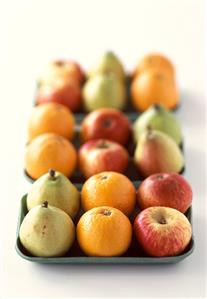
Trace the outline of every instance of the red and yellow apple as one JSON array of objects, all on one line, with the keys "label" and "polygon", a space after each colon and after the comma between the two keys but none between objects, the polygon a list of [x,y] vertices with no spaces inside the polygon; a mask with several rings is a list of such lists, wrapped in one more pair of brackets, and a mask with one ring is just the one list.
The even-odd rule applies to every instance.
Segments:
[{"label": "red and yellow apple", "polygon": [[40,85],[47,85],[59,78],[66,79],[71,78],[75,80],[79,83],[82,83],[84,80],[84,73],[81,67],[77,62],[70,60],[65,60],[61,59],[52,62],[48,64],[48,65],[40,77],[39,82]]},{"label": "red and yellow apple", "polygon": [[98,139],[96,140],[91,140],[82,145],[79,151],[79,166],[85,178],[88,178],[93,175],[105,171],[113,171],[117,172],[124,173],[128,165],[129,155],[125,148],[119,144],[105,139]]},{"label": "red and yellow apple", "polygon": [[39,89],[37,91],[36,98],[36,102],[37,104],[41,104],[51,102],[58,103],[63,105],[67,107],[72,111],[76,111],[80,108],[81,102],[81,88],[79,83],[75,80],[70,78],[68,79],[61,78],[47,84],[40,85]]},{"label": "red and yellow apple", "polygon": [[181,254],[186,248],[190,242],[192,235],[192,230],[191,225],[186,216],[182,213],[175,209],[166,207],[150,207],[140,212],[135,219],[134,224],[134,231],[138,242],[149,255],[158,257],[173,256]]},{"label": "red and yellow apple", "polygon": [[101,108],[92,112],[85,117],[82,123],[81,128],[81,138],[84,143],[89,140],[102,138],[114,141],[123,145],[126,145],[129,140],[131,133],[131,126],[129,120],[121,111],[111,108]]},{"label": "red and yellow apple", "polygon": [[192,191],[191,187],[184,177],[176,173],[159,173],[150,176],[143,181],[140,185],[138,189],[137,196],[138,204],[141,209],[145,209],[152,206],[164,206],[173,208],[178,210],[184,214],[191,205],[192,201]]}]

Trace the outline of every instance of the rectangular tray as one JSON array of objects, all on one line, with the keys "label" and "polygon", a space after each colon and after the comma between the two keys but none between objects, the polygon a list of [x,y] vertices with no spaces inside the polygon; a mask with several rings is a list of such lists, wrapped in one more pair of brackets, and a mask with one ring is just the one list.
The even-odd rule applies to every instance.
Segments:
[{"label": "rectangular tray", "polygon": [[[66,256],[60,257],[53,257],[49,258],[37,257],[32,256],[26,252],[21,243],[19,237],[19,232],[20,226],[24,218],[27,213],[26,200],[27,195],[24,195],[21,201],[20,211],[19,216],[17,227],[17,236],[16,243],[15,247],[17,252],[22,258],[32,262],[50,264],[167,264],[176,263],[181,261],[187,257],[193,252],[194,248],[194,243],[193,236],[189,245],[183,254],[177,256],[169,257],[151,257],[146,255],[141,248],[138,247],[134,238],[132,241],[132,243],[129,249],[123,256],[119,257],[91,257],[85,256],[83,252],[80,249],[76,241]],[[192,207],[190,207],[187,212],[186,215],[192,225]],[[132,218],[136,217],[133,214]],[[76,218],[76,223],[78,220]],[[78,187],[81,188],[81,185]]]},{"label": "rectangular tray", "polygon": [[[134,122],[136,119],[141,113],[135,109],[132,103],[130,91],[131,84],[132,82],[132,78],[130,75],[126,75],[125,85],[126,87],[126,104],[122,111],[123,111],[123,113],[127,115],[131,122]],[[80,124],[85,116],[89,113],[84,109],[83,104],[82,104],[78,111],[74,112],[74,116],[77,124]],[[36,89],[34,95],[34,100],[33,105],[35,106],[37,105],[35,99],[38,89],[38,87],[39,85],[37,81]],[[177,111],[180,107],[180,103],[179,105],[172,109],[170,110],[173,112]],[[82,85],[82,88],[86,81],[86,80],[85,80]]]},{"label": "rectangular tray", "polygon": [[[138,170],[134,163],[133,158],[135,147],[135,145],[131,137],[131,139],[125,147],[127,150],[129,154],[129,163],[127,168],[124,174],[133,182],[137,182],[144,179]],[[128,75],[127,74],[125,83],[126,85],[126,94],[127,102],[125,108],[123,109],[123,113],[127,116],[130,122],[133,123],[141,113],[135,110],[135,108],[133,107],[130,95],[130,88],[132,79],[130,75]],[[85,111],[83,107],[81,107],[78,112],[74,112],[74,116],[76,121],[76,133],[72,141],[71,141],[77,150],[81,147],[81,142],[79,136],[80,127],[81,123],[86,115],[89,113]],[[74,185],[83,184],[86,180],[80,171],[80,170],[77,166],[70,180]],[[27,174],[25,170],[24,171],[25,176],[30,182],[34,182],[35,180]],[[179,174],[183,174],[185,170],[185,168],[183,168]],[[173,109],[174,112],[176,110],[180,107],[178,106]],[[38,84],[37,83],[35,95],[37,92],[38,88]],[[183,150],[183,143],[181,146],[182,152]],[[34,107],[36,104],[34,99],[34,101]]]},{"label": "rectangular tray", "polygon": [[[123,175],[125,175],[133,182],[138,182],[144,180],[142,176],[139,172],[134,162],[134,158],[133,157],[136,145],[135,144],[131,137],[131,139],[125,147],[129,154],[129,163],[127,168]],[[81,184],[83,184],[86,180],[80,170],[78,166],[77,166],[72,176],[69,178],[72,183],[76,185]],[[81,143],[79,134],[80,132],[80,125],[76,127],[75,135],[72,141],[71,141],[77,150],[79,150]],[[24,169],[24,173],[26,177],[30,182],[34,182],[35,180],[27,174],[27,173]],[[184,149],[183,142],[180,147],[183,153],[184,153]],[[181,174],[185,173],[185,168],[183,168],[180,173]]]}]

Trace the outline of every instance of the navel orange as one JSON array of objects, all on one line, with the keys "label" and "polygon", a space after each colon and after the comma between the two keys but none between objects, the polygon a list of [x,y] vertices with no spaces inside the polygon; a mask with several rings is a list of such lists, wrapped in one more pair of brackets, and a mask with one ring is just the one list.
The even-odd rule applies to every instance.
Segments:
[{"label": "navel orange", "polygon": [[77,239],[80,246],[84,253],[90,256],[104,256],[102,257],[118,256],[122,255],[129,247],[131,242],[132,234],[132,226],[129,220],[120,210],[111,207],[105,206],[101,206],[103,207],[94,208],[90,210],[83,214],[79,221],[77,225]]},{"label": "navel orange", "polygon": [[130,180],[124,175],[120,173],[114,172],[102,172],[91,177],[85,182],[82,188],[81,195],[81,200],[82,208],[86,211],[99,206],[110,206],[118,209],[122,211],[127,216],[131,214],[135,206],[136,200],[136,191],[134,186]]},{"label": "navel orange", "polygon": [[55,133],[62,136],[67,138],[67,139],[71,140],[74,134],[75,125],[75,121],[73,115],[68,108],[60,104],[56,103],[46,103],[43,105],[39,105],[34,108],[28,124],[28,138],[30,142],[35,137],[44,133]]},{"label": "navel orange", "polygon": [[179,100],[178,91],[176,85],[175,79],[168,73],[162,70],[154,69],[144,71],[133,80],[131,87],[131,92],[132,102],[135,108],[140,111],[144,111],[152,105],[155,104],[161,104],[167,108],[171,109],[175,108],[178,104]]},{"label": "navel orange", "polygon": [[25,168],[28,174],[34,179],[38,179],[42,175],[48,172],[51,168],[61,172],[68,177],[72,175],[77,163],[77,154],[75,149],[71,142],[59,135],[51,133],[46,133],[41,135],[40,135],[35,138],[26,146],[25,159]]},{"label": "navel orange", "polygon": [[162,70],[169,73],[172,77],[173,75],[174,77],[175,73],[174,67],[172,63],[168,58],[163,55],[156,53],[150,53],[152,54],[145,55],[140,61],[136,67],[134,74],[134,76],[140,75],[143,71],[151,69],[156,68],[159,70]]}]

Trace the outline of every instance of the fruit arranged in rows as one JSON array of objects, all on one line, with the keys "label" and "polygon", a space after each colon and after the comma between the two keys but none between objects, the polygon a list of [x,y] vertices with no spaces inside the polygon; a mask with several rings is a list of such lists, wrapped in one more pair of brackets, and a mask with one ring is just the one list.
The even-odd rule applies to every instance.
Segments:
[{"label": "fruit arranged in rows", "polygon": [[[180,126],[177,120],[173,114],[161,105],[156,104],[140,115],[133,125],[129,120],[122,112],[113,108],[100,108],[86,115],[82,122],[79,130],[76,129],[75,119],[71,112],[61,104],[53,103],[47,103],[47,104],[36,106],[33,110],[28,127],[28,143],[26,147],[25,160],[25,168],[28,175],[35,180],[48,171],[49,168],[54,168],[63,173],[69,177],[73,176],[75,170],[79,168],[83,176],[87,178],[94,174],[104,171],[116,171],[122,173],[126,173],[129,165],[129,161],[133,160],[135,167],[137,167],[140,176],[145,177],[158,172],[175,172],[180,173],[184,166],[184,159],[182,151],[180,147],[182,143],[182,135]],[[134,143],[134,148],[133,152],[129,152],[129,146]],[[140,179],[137,175],[134,180]],[[75,140],[79,143],[74,145]]]},{"label": "fruit arranged in rows", "polygon": [[137,65],[131,77],[130,84],[130,99],[128,93],[127,84],[126,84],[128,77],[121,61],[113,52],[109,51],[102,54],[93,67],[89,71],[85,73],[78,63],[70,60],[58,60],[49,64],[40,76],[38,83],[36,97],[36,104],[40,104],[50,102],[58,103],[64,105],[72,111],[75,112],[83,110],[89,112],[93,111],[100,108],[113,108],[123,110],[127,110],[127,104],[131,104],[135,110],[142,112],[149,108],[152,104],[160,104],[169,109],[173,109],[177,107],[179,103],[179,96],[176,83],[176,77],[174,68],[169,59],[159,54],[150,54],[145,56]]},{"label": "fruit arranged in rows", "polygon": [[135,250],[140,253],[140,249],[144,251],[145,255],[161,257],[179,255],[186,249],[190,242],[192,235],[192,230],[190,222],[184,214],[192,204],[192,191],[189,184],[182,176],[175,173],[160,173],[152,175],[143,181],[137,190],[129,179],[122,174],[114,172],[103,172],[90,177],[84,184],[80,193],[74,185],[62,174],[51,169],[48,174],[44,175],[34,182],[27,196],[27,204],[28,212],[20,225],[19,236],[23,246],[32,256],[49,257],[71,255],[70,250],[76,239],[79,247],[87,256],[99,256],[103,257],[120,256],[126,253],[132,243],[132,235],[136,237]]},{"label": "fruit arranged in rows", "polygon": [[[178,106],[179,98],[176,82],[175,70],[172,64],[166,57],[156,54],[147,55],[139,62],[129,80],[123,65],[119,58],[112,52],[105,52],[87,73],[77,62],[66,60],[58,60],[49,64],[38,80],[35,106],[28,124],[28,137],[25,154],[25,171],[34,180],[26,200],[28,212],[22,222],[19,231],[20,242],[30,255],[43,257],[72,256],[74,246],[87,255],[105,257],[127,255],[131,247],[135,248],[135,256],[140,254],[159,257],[179,255],[185,251],[191,241],[192,227],[186,215],[192,203],[192,191],[188,182],[180,175],[185,165],[182,148],[183,140],[181,125],[170,110]],[[84,177],[80,193],[72,182],[77,173]],[[123,113],[131,109],[141,112],[134,122]],[[77,122],[76,112],[84,112],[81,124]],[[131,164],[137,170],[130,181],[129,175]],[[143,179],[137,190],[132,181]]]}]

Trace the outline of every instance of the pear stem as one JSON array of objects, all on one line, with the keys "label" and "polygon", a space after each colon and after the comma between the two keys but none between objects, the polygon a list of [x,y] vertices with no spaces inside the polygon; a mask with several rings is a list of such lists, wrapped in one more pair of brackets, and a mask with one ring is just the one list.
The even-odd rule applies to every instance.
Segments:
[{"label": "pear stem", "polygon": [[49,175],[52,180],[56,179],[55,178],[56,171],[53,169],[49,169]]},{"label": "pear stem", "polygon": [[48,202],[46,201],[44,201],[42,205],[43,208],[47,208],[48,206]]},{"label": "pear stem", "polygon": [[150,132],[152,131],[152,126],[150,125],[147,126],[147,131]]}]

